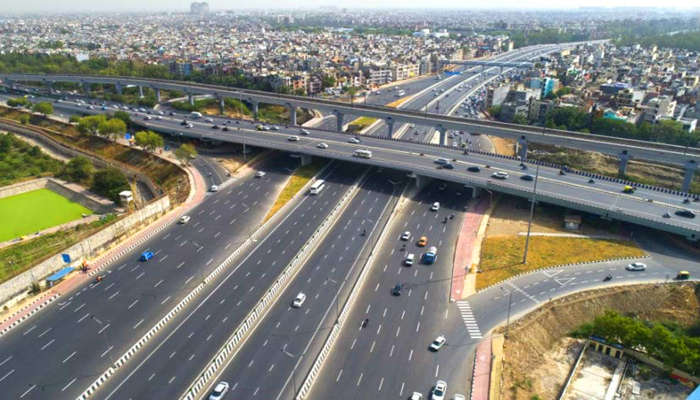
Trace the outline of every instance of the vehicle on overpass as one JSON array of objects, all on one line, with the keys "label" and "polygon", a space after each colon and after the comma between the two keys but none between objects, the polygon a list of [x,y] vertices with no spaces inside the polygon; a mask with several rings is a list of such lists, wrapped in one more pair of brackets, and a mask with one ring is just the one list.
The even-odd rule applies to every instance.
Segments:
[{"label": "vehicle on overpass", "polygon": [[417,242],[417,244],[415,244],[419,247],[423,247],[426,246],[428,242],[428,238],[425,236],[421,236]]},{"label": "vehicle on overpass", "polygon": [[141,255],[139,260],[145,262],[153,258],[154,254],[152,251],[144,251]]},{"label": "vehicle on overpass", "polygon": [[325,186],[325,181],[322,179],[318,179],[310,186],[309,193],[313,195],[319,194],[323,189]]},{"label": "vehicle on overpass", "polygon": [[190,117],[193,119],[197,119],[202,117],[202,114],[199,112],[194,111],[190,113]]},{"label": "vehicle on overpass", "polygon": [[227,392],[229,391],[229,387],[230,387],[228,383],[224,381],[220,381],[216,386],[210,395],[209,394],[208,400],[222,400]]},{"label": "vehicle on overpass", "polygon": [[437,257],[437,249],[435,246],[431,246],[428,250],[428,251],[423,254],[422,260],[424,264],[430,265],[434,263]]},{"label": "vehicle on overpass", "polygon": [[631,194],[635,192],[635,187],[629,185],[625,185],[623,189],[623,192],[626,193]]},{"label": "vehicle on overpass", "polygon": [[370,159],[372,156],[372,152],[368,150],[363,149],[359,149],[354,151],[353,155],[356,157]]},{"label": "vehicle on overpass", "polygon": [[690,273],[687,271],[679,271],[675,278],[677,280],[686,280],[690,279]]}]

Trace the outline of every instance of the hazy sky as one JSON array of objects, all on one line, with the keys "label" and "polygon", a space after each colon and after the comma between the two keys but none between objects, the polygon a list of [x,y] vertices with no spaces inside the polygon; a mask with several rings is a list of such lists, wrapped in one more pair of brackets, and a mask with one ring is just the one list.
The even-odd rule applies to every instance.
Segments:
[{"label": "hazy sky", "polygon": [[[502,8],[554,8],[563,9],[584,6],[618,7],[622,6],[637,7],[694,8],[700,7],[700,0],[567,0],[563,1],[543,0],[492,0],[488,1],[460,0],[304,0],[289,1],[259,0],[254,2],[239,0],[213,0],[208,2],[212,10],[247,8],[291,8],[300,7],[309,8],[332,5],[342,7],[454,8],[473,9]],[[57,1],[37,0],[0,0],[0,13],[35,12],[136,11],[154,10],[183,11],[189,9],[190,0],[118,0],[114,1],[96,0],[61,0]]]}]

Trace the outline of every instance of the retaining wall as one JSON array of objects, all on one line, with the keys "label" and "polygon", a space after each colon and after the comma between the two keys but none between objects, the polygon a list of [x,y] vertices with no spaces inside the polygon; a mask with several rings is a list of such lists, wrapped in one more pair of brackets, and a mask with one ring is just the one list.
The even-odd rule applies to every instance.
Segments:
[{"label": "retaining wall", "polygon": [[4,303],[29,288],[33,282],[40,280],[66,266],[62,258],[61,254],[67,253],[75,263],[90,257],[99,250],[106,248],[121,236],[128,233],[134,228],[142,223],[153,220],[170,208],[170,202],[168,196],[164,196],[152,202],[143,208],[132,213],[76,244],[52,256],[26,271],[5,282],[0,285],[0,303]]}]

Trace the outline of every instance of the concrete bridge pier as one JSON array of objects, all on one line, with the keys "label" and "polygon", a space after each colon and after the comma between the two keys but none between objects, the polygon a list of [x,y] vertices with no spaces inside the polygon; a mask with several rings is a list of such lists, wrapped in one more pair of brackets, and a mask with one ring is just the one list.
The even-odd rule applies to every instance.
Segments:
[{"label": "concrete bridge pier", "polygon": [[385,120],[385,122],[387,126],[387,135],[389,138],[393,138],[394,130],[394,119],[391,117],[387,117]]},{"label": "concrete bridge pier", "polygon": [[619,164],[618,175],[619,177],[623,177],[626,175],[626,171],[629,160],[631,157],[627,150],[623,150],[619,155]]},{"label": "concrete bridge pier", "polygon": [[343,132],[344,118],[344,114],[343,114],[339,112],[335,111],[333,112],[336,117],[337,127],[337,132]]},{"label": "concrete bridge pier", "polygon": [[695,171],[697,167],[697,164],[695,160],[690,160],[685,163],[684,170],[685,168],[684,178],[681,190],[684,192],[689,192],[690,188],[694,175]]},{"label": "concrete bridge pier", "polygon": [[516,154],[520,159],[521,161],[525,162],[527,159],[527,151],[528,145],[526,137],[523,135],[524,136],[520,136],[516,142]]},{"label": "concrete bridge pier", "polygon": [[82,82],[82,84],[83,90],[85,94],[89,95],[91,86],[90,83],[86,82]]},{"label": "concrete bridge pier", "polygon": [[302,154],[300,158],[301,162],[301,166],[305,166],[311,163],[312,161],[312,156],[307,154]]},{"label": "concrete bridge pier", "polygon": [[416,189],[419,191],[423,189],[426,185],[428,185],[431,180],[431,178],[419,175],[414,173],[415,172],[409,172],[408,177],[414,180]]},{"label": "concrete bridge pier", "polygon": [[481,191],[479,188],[475,187],[471,187],[472,191],[472,199],[475,199],[479,197],[481,193]]},{"label": "concrete bridge pier", "polygon": [[292,126],[296,126],[297,124],[297,111],[295,106],[291,104],[287,104],[287,106],[289,110],[290,119],[290,123]]},{"label": "concrete bridge pier", "polygon": [[441,146],[445,146],[446,144],[446,139],[447,135],[446,134],[447,130],[441,124],[434,128],[438,131],[439,135],[439,143]]},{"label": "concrete bridge pier", "polygon": [[216,95],[219,101],[220,114],[224,115],[225,109],[225,102],[224,97]]},{"label": "concrete bridge pier", "polygon": [[139,98],[143,98],[144,97],[143,86],[139,85]]},{"label": "concrete bridge pier", "polygon": [[156,99],[159,104],[161,101],[161,93],[159,88],[154,88],[155,93],[156,95]]},{"label": "concrete bridge pier", "polygon": [[259,112],[259,102],[255,101],[251,101],[251,103],[253,107],[253,114],[254,120],[258,120]]},{"label": "concrete bridge pier", "polygon": [[116,90],[117,94],[122,95],[123,91],[123,87],[122,87],[121,83],[117,82],[115,85],[115,92]]},{"label": "concrete bridge pier", "polygon": [[48,87],[50,95],[51,94],[53,94],[55,92],[54,87],[54,82],[52,81],[44,81],[44,84]]},{"label": "concrete bridge pier", "polygon": [[190,105],[194,106],[194,97],[191,93],[187,93],[188,101]]}]

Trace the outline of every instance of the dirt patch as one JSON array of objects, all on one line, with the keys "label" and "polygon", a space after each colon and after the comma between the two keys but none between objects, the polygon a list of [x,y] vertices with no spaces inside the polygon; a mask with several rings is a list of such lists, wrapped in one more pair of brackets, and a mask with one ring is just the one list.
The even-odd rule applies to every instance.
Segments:
[{"label": "dirt patch", "polygon": [[[598,219],[583,217],[580,230],[573,231],[564,229],[564,216],[571,212],[564,208],[538,203],[535,209],[533,221],[532,232],[559,233],[572,233],[588,235],[608,235],[617,233],[616,224],[611,224],[608,220],[604,224]],[[509,196],[501,196],[496,200],[496,204],[489,220],[486,236],[516,235],[520,232],[526,232],[529,215],[529,201],[525,199]]]},{"label": "dirt patch", "polygon": [[685,327],[690,326],[697,321],[700,310],[700,301],[694,284],[640,285],[601,289],[583,292],[555,300],[511,324],[508,337],[504,345],[505,358],[501,399],[531,400],[535,395],[542,399],[555,399],[563,384],[569,368],[562,368],[576,348],[570,348],[575,341],[565,338],[567,334],[584,322],[588,321],[608,310],[614,310],[625,315],[633,315],[646,320],[665,321],[673,321]]},{"label": "dirt patch", "polygon": [[512,140],[502,138],[494,136],[489,136],[489,140],[493,143],[496,153],[501,155],[514,156],[515,154],[515,142]]}]

